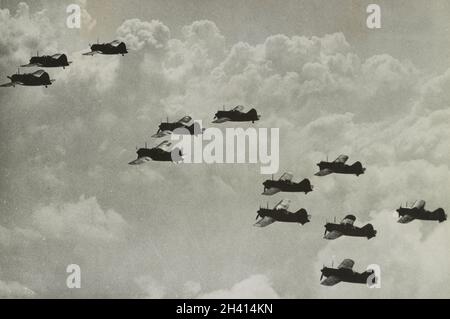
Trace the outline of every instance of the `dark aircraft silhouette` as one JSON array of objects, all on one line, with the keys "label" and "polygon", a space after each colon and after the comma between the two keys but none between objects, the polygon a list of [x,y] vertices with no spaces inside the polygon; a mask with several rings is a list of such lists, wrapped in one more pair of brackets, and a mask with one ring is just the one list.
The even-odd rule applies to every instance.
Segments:
[{"label": "dark aircraft silhouette", "polygon": [[353,225],[356,218],[354,215],[347,215],[339,224],[335,223],[325,223],[325,229],[324,238],[326,239],[333,240],[343,235],[345,236],[362,237],[367,237],[368,240],[376,236],[376,231],[371,224],[367,224],[362,227],[357,227]]},{"label": "dark aircraft silhouette", "polygon": [[112,55],[116,55],[120,54],[123,56],[128,53],[125,43],[117,40],[115,40],[109,43],[96,44],[90,45],[91,52],[83,53],[83,55],[88,55],[92,56],[96,54]]},{"label": "dark aircraft silhouette", "polygon": [[309,216],[304,208],[300,209],[294,213],[287,211],[291,200],[284,199],[277,204],[273,209],[265,208],[260,208],[257,213],[256,219],[261,218],[253,225],[259,227],[265,227],[277,221],[280,222],[299,223],[303,225],[309,222],[310,214]]},{"label": "dark aircraft silhouette", "polygon": [[273,175],[271,180],[267,180],[263,182],[264,190],[263,195],[271,195],[275,194],[279,192],[303,192],[306,194],[312,191],[313,187],[308,179],[305,179],[298,183],[292,182],[293,175],[290,173],[284,173],[279,180],[273,180]]},{"label": "dark aircraft silhouette", "polygon": [[151,160],[156,161],[163,161],[178,162],[182,160],[182,152],[179,148],[171,149],[172,144],[168,141],[164,141],[157,146],[150,149],[145,144],[145,148],[141,148],[137,150],[137,159],[129,163],[131,165],[139,165],[147,162]]},{"label": "dark aircraft silhouette", "polygon": [[[340,265],[336,268],[323,267],[321,271],[321,275],[320,279],[322,285],[327,286],[333,286],[338,283],[341,282],[358,283],[371,285],[376,283],[376,278],[373,270],[368,270],[362,273],[360,273],[353,271],[354,261],[350,259],[344,259]],[[323,276],[327,277],[322,281]],[[373,276],[372,280],[368,278]]]},{"label": "dark aircraft silhouette", "polygon": [[223,123],[228,121],[237,122],[243,122],[250,121],[253,123],[259,120],[260,119],[260,115],[258,115],[256,110],[253,108],[246,113],[242,112],[244,108],[242,105],[237,106],[231,110],[224,110],[218,111],[215,115],[213,122],[214,123]]},{"label": "dark aircraft silhouette", "polygon": [[447,216],[442,208],[439,208],[432,212],[425,210],[425,201],[419,200],[414,203],[411,207],[401,207],[397,211],[400,217],[398,222],[404,224],[408,223],[415,219],[422,220],[433,220],[441,222],[445,221],[447,218]]},{"label": "dark aircraft silhouette", "polygon": [[166,136],[175,133],[181,135],[198,135],[202,133],[205,129],[200,127],[200,124],[197,122],[195,122],[190,125],[189,124],[192,120],[191,116],[186,116],[175,122],[162,122],[159,126],[158,132],[151,137],[158,138]]},{"label": "dark aircraft silhouette", "polygon": [[35,67],[33,66],[40,67],[62,67],[63,69],[67,66],[69,66],[72,62],[67,60],[67,56],[64,54],[55,54],[51,56],[45,55],[40,57],[37,53],[37,56],[35,56],[31,57],[29,64],[20,66],[23,67]]},{"label": "dark aircraft silhouette", "polygon": [[46,88],[54,82],[54,80],[50,78],[49,74],[43,70],[38,70],[32,73],[26,73],[22,74],[18,73],[8,77],[12,82],[0,85],[0,87],[15,87],[16,85],[29,86],[45,86]]},{"label": "dark aircraft silhouette", "polygon": [[325,176],[333,173],[344,174],[353,174],[357,176],[364,174],[365,170],[362,165],[359,161],[351,165],[346,165],[345,163],[348,159],[348,155],[340,155],[335,161],[331,162],[326,162],[322,161],[316,165],[320,166],[319,167],[319,171],[314,175],[319,176]]}]

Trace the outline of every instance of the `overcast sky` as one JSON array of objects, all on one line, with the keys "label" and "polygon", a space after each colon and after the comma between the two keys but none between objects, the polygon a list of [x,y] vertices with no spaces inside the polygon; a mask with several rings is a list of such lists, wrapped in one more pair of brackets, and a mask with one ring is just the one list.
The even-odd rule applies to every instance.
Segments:
[{"label": "overcast sky", "polygon": [[[172,297],[293,298],[361,297],[376,298],[450,298],[450,243],[449,223],[414,221],[407,225],[397,224],[395,210],[402,203],[424,198],[430,211],[440,207],[449,210],[450,98],[450,3],[446,1],[142,1],[30,1],[0,0],[0,80],[1,84],[37,51],[41,54],[66,53],[73,63],[69,68],[48,70],[55,82],[48,89],[27,87],[2,88],[0,99],[0,297],[83,297],[168,298]],[[136,158],[135,147],[159,142],[150,137],[166,115],[173,121],[187,114],[209,125],[218,108],[237,105],[254,106],[263,117],[254,127],[280,127],[280,172],[291,171],[296,181],[309,177],[316,190],[309,194],[278,194],[267,198],[260,195],[265,178],[259,171],[260,165],[175,165],[168,163],[148,163],[140,167],[126,164]],[[344,258],[355,259],[354,269],[362,272],[369,263],[381,265],[381,289],[343,283],[330,288],[319,285],[321,265],[340,262]],[[283,198],[291,199],[291,212],[303,207],[313,216],[305,226],[277,223],[261,229],[252,226],[259,205],[274,205]],[[332,242],[322,239],[325,221],[342,218],[349,212],[357,216],[357,226],[370,222],[379,233],[374,239],[340,238]],[[365,175],[314,177],[317,161],[347,153],[350,163],[360,160],[367,169]],[[103,42],[119,39],[126,42],[131,52],[125,56],[82,56],[98,38]],[[65,27],[67,4],[77,2],[83,10],[81,31]],[[367,3],[379,3],[382,11],[382,29],[370,30],[365,26]],[[73,263],[81,265],[82,289],[66,288],[66,266]],[[229,123],[217,127],[236,127]]]}]

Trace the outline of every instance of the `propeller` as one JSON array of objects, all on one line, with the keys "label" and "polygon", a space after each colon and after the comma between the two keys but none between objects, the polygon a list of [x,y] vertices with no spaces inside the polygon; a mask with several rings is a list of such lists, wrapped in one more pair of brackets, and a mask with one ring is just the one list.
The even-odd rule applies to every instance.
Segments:
[{"label": "propeller", "polygon": [[324,274],[323,275],[323,270],[325,267],[324,263],[323,266],[323,267],[321,271],[320,281],[322,281]]},{"label": "propeller", "polygon": [[327,228],[325,227],[324,235],[323,236],[325,237],[327,233]]}]

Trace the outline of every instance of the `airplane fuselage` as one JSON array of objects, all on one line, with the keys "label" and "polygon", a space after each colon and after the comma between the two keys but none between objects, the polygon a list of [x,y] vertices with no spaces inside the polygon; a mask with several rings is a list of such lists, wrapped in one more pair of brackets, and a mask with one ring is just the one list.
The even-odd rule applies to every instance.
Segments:
[{"label": "airplane fuselage", "polygon": [[181,158],[181,150],[177,149],[175,149],[171,151],[165,151],[159,148],[152,148],[150,149],[146,148],[142,148],[137,151],[138,159],[141,158],[150,158],[154,161],[177,161],[177,159],[172,157],[175,156],[180,156],[180,160]]},{"label": "airplane fuselage", "polygon": [[126,46],[124,42],[122,42],[116,46],[109,44],[111,43],[101,44],[93,44],[91,47],[91,51],[95,51],[105,55],[112,55],[121,54],[123,55],[128,53]]},{"label": "airplane fuselage", "polygon": [[326,231],[326,232],[337,231],[341,233],[346,236],[359,237],[366,237],[369,239],[376,236],[376,232],[371,224],[368,224],[363,227],[357,227],[353,225],[349,224],[326,223],[325,227]]},{"label": "airplane fuselage", "polygon": [[304,179],[304,180],[298,183],[292,182],[293,181],[279,180],[267,180],[263,183],[264,189],[264,190],[272,188],[276,188],[283,192],[303,192],[306,194],[314,189],[308,179]]},{"label": "airplane fuselage", "polygon": [[348,165],[344,163],[336,162],[326,162],[322,161],[316,165],[319,167],[319,170],[329,169],[330,170],[334,173],[343,174],[353,174],[358,176],[362,174],[364,174],[365,170],[360,162],[356,162],[352,165]]},{"label": "airplane fuselage", "polygon": [[409,215],[415,219],[424,220],[429,220],[442,222],[446,220],[447,218],[445,211],[441,208],[439,208],[432,212],[426,210],[422,208],[423,209],[420,209],[415,207],[413,208],[400,208],[397,210],[398,214],[402,217],[405,215]]},{"label": "airplane fuselage", "polygon": [[351,269],[345,268],[334,268],[324,267],[321,271],[323,276],[325,277],[334,276],[340,279],[340,280],[344,282],[355,283],[366,284],[368,280],[369,277],[375,273],[372,271],[366,271],[362,273],[355,272]]},{"label": "airplane fuselage", "polygon": [[52,83],[48,74],[49,73],[44,73],[39,77],[37,77],[32,74],[15,74],[9,77],[8,77],[11,81],[13,83],[17,83],[21,85],[28,86],[47,86],[52,84]]},{"label": "airplane fuselage", "polygon": [[308,216],[306,210],[302,209],[294,213],[290,212],[285,209],[276,209],[260,208],[258,211],[258,215],[261,217],[270,217],[274,219],[279,222],[298,223],[302,224],[302,225],[308,222],[309,222]]},{"label": "airplane fuselage", "polygon": [[34,64],[43,67],[61,67],[66,68],[64,67],[69,66],[69,63],[65,54],[62,54],[58,59],[54,58],[51,56],[36,56],[31,58],[30,60],[30,64]]},{"label": "airplane fuselage", "polygon": [[253,122],[258,121],[260,117],[258,115],[256,109],[252,109],[245,113],[235,110],[223,111],[219,111],[215,113],[215,118],[219,120],[225,118],[226,118],[230,121],[237,122],[244,122],[249,121]]}]

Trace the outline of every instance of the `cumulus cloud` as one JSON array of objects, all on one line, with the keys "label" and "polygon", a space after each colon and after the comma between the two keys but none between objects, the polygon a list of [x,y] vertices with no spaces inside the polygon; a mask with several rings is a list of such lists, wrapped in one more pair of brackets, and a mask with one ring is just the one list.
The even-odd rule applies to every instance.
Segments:
[{"label": "cumulus cloud", "polygon": [[37,209],[32,216],[33,224],[40,233],[49,239],[70,240],[78,241],[82,240],[98,242],[113,242],[124,238],[127,225],[123,217],[113,210],[102,210],[95,197],[87,198],[86,199],[83,195],[77,203],[66,203],[59,205],[54,204]]},{"label": "cumulus cloud", "polygon": [[[69,55],[74,64],[64,70],[51,70],[57,81],[49,89],[27,88],[2,91],[1,145],[10,152],[1,152],[2,167],[0,183],[4,192],[0,231],[0,247],[8,253],[0,257],[5,283],[20,282],[37,292],[54,296],[64,289],[55,283],[65,282],[46,268],[35,270],[35,265],[47,265],[50,258],[61,269],[75,257],[89,264],[89,274],[99,282],[85,290],[95,295],[109,296],[113,293],[158,298],[176,295],[171,287],[175,286],[186,296],[240,298],[275,298],[279,296],[336,296],[341,289],[353,295],[344,285],[334,290],[324,290],[309,279],[330,256],[353,257],[359,270],[369,263],[380,263],[383,269],[383,288],[375,296],[431,296],[448,291],[431,271],[438,273],[450,265],[443,243],[448,240],[442,226],[417,223],[398,225],[391,217],[391,210],[406,200],[425,199],[430,207],[449,207],[448,195],[450,131],[448,127],[449,71],[433,76],[408,62],[384,53],[362,59],[342,32],[318,37],[271,35],[258,43],[229,43],[214,22],[206,20],[196,21],[182,28],[179,38],[160,20],[129,19],[111,31],[132,50],[127,56],[81,56],[82,40]],[[263,178],[249,166],[173,166],[157,163],[137,168],[126,165],[135,157],[135,146],[154,142],[150,138],[162,118],[169,116],[171,120],[186,115],[209,122],[215,111],[225,105],[255,106],[263,117],[255,125],[280,128],[281,168],[295,172],[295,178],[310,177],[317,188],[306,198],[294,195],[295,206],[305,206],[313,215],[312,222],[299,231],[286,225],[275,225],[258,233],[250,230],[255,210],[261,202],[259,186]],[[66,36],[56,32],[48,11],[34,12],[24,3],[15,10],[0,9],[0,68],[10,71],[11,66],[26,62],[33,48],[55,51]],[[361,222],[372,221],[380,235],[368,242],[339,240],[331,243],[319,240],[326,219],[353,211]],[[348,154],[351,161],[361,160],[368,169],[361,177],[343,176],[312,177],[318,160],[335,157],[342,153]],[[207,292],[200,290],[218,281],[217,273],[222,273],[220,290]],[[145,265],[164,276],[138,276]],[[258,272],[272,276],[254,275],[235,284],[237,273],[250,274]],[[273,260],[286,260],[282,272],[273,267]],[[17,278],[17,268],[24,272],[24,278]],[[430,260],[438,260],[438,265],[429,265]],[[392,242],[393,250],[385,252]],[[291,280],[294,273],[299,283]],[[102,247],[94,253],[90,248]],[[411,261],[405,258],[417,254]]]},{"label": "cumulus cloud", "polygon": [[138,19],[131,19],[125,21],[117,30],[117,34],[120,40],[125,42],[131,50],[140,50],[145,47],[149,50],[161,50],[165,49],[170,38],[170,29],[158,20],[153,20],[149,22]]},{"label": "cumulus cloud", "polygon": [[28,288],[17,282],[7,282],[0,280],[0,298],[29,298],[34,296],[35,294],[33,291]]},{"label": "cumulus cloud", "polygon": [[258,274],[259,275],[253,275],[237,283],[228,289],[222,289],[206,293],[201,294],[198,298],[203,299],[276,299],[280,298],[277,292],[273,288],[267,276]]}]

